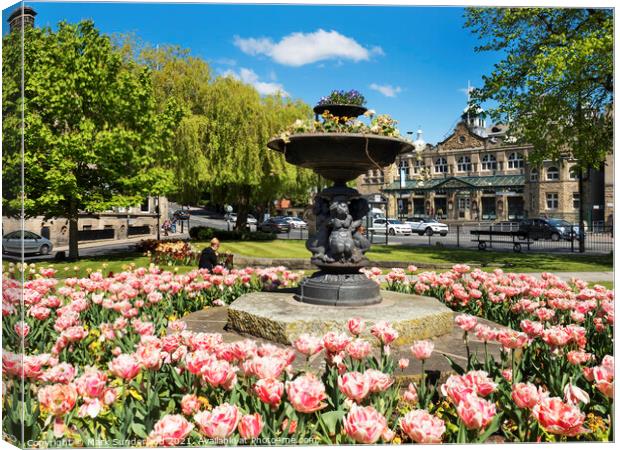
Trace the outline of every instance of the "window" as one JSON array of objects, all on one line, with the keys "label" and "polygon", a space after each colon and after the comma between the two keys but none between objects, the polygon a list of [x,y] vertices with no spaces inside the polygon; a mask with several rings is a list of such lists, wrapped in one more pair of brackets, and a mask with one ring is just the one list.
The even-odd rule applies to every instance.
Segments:
[{"label": "window", "polygon": [[409,176],[409,165],[408,161],[404,160],[402,160],[399,165],[399,176],[403,171],[405,172],[405,176]]},{"label": "window", "polygon": [[468,156],[463,156],[458,159],[457,164],[457,170],[460,172],[468,172],[472,170],[472,166],[470,157]]},{"label": "window", "polygon": [[549,180],[558,180],[559,178],[559,171],[557,167],[549,167],[547,170],[547,175],[546,179]]},{"label": "window", "polygon": [[575,209],[579,209],[580,207],[580,197],[579,192],[573,192],[572,196],[573,202],[573,208]]},{"label": "window", "polygon": [[140,206],[140,210],[143,212],[149,212],[149,199],[148,196]]},{"label": "window", "polygon": [[569,178],[572,180],[578,180],[579,178],[579,168],[576,166],[572,166],[569,171]]},{"label": "window", "polygon": [[546,203],[547,209],[558,209],[559,201],[559,197],[557,192],[546,193]]},{"label": "window", "polygon": [[482,159],[482,170],[496,170],[497,168],[497,162],[495,156],[490,154],[486,154]]},{"label": "window", "polygon": [[445,158],[441,157],[436,160],[435,159],[435,164],[434,169],[435,173],[447,173],[448,169],[447,161]]},{"label": "window", "polygon": [[530,181],[535,182],[539,181],[538,180],[538,169],[534,168],[533,167],[530,171]]},{"label": "window", "polygon": [[83,225],[83,228],[81,229],[86,230],[90,230],[92,229],[92,225]]},{"label": "window", "polygon": [[511,169],[523,168],[524,164],[524,160],[522,154],[520,153],[514,152],[509,155],[508,160],[508,168]]},{"label": "window", "polygon": [[424,164],[423,160],[419,159],[418,161],[417,159],[414,165],[414,173],[416,174],[421,173],[424,168]]},{"label": "window", "polygon": [[468,197],[459,197],[458,200],[458,207],[460,210],[469,209],[470,207],[470,198]]}]

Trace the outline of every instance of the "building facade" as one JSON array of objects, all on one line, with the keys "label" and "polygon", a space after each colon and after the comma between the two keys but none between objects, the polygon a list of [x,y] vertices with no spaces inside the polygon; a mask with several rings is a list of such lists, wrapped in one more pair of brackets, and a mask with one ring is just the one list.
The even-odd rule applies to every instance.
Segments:
[{"label": "building facade", "polygon": [[[168,200],[164,197],[148,197],[142,205],[127,208],[117,207],[109,211],[96,213],[81,212],[78,219],[78,238],[80,242],[107,241],[124,240],[132,238],[156,238],[158,228],[169,215]],[[67,219],[62,217],[45,220],[43,217],[31,217],[24,220],[24,229],[38,234],[51,240],[54,247],[60,247],[67,246],[69,242],[69,224]],[[3,217],[2,225],[4,234],[21,229],[20,220],[16,218]]]},{"label": "building facade", "polygon": [[[402,154],[394,164],[381,170],[375,168],[357,179],[358,190],[365,195],[381,193],[387,197],[387,212],[389,216],[404,218],[428,216],[451,222],[511,221],[531,217],[561,218],[574,222],[578,221],[580,198],[578,177],[574,160],[546,161],[539,167],[531,167],[527,161],[530,145],[517,144],[507,136],[507,127],[503,125],[486,127],[482,111],[465,111],[452,134],[434,146],[428,145],[418,154]],[[613,215],[613,154],[604,171],[592,171],[586,179],[585,200],[590,205],[586,212],[588,222],[609,220]]]}]

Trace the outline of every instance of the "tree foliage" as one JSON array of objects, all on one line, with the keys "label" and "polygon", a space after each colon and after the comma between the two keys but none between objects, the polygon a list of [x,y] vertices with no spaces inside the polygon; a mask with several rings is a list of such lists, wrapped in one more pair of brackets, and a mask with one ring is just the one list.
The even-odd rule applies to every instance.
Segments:
[{"label": "tree foliage", "polygon": [[69,219],[70,257],[77,257],[77,219],[79,211],[103,211],[115,206],[132,206],[141,203],[148,194],[165,194],[173,183],[172,173],[167,168],[175,158],[169,147],[182,112],[172,97],[157,110],[149,70],[123,58],[107,36],[100,34],[91,20],[76,24],[60,23],[56,31],[46,28],[26,28],[24,36],[24,153],[21,153],[21,118],[22,108],[21,55],[22,33],[9,33],[3,40],[3,81],[3,140],[3,203],[6,213],[18,213],[22,205],[21,164],[24,169],[23,206],[27,216],[64,217]]},{"label": "tree foliage", "polygon": [[546,159],[556,160],[563,156],[573,156],[582,168],[599,168],[613,147],[613,10],[607,9],[542,8],[467,8],[466,24],[484,43],[475,50],[499,52],[503,59],[495,65],[493,72],[484,78],[484,86],[474,92],[473,98],[477,103],[493,99],[498,105],[489,111],[496,122],[510,123],[513,136],[520,142],[533,144],[533,149],[527,157],[536,165]]},{"label": "tree foliage", "polygon": [[299,118],[310,117],[310,107],[300,102],[273,96],[261,97],[255,88],[231,77],[222,76],[212,79],[211,69],[205,60],[192,56],[185,50],[175,47],[166,46],[155,48],[144,46],[139,52],[139,61],[151,68],[154,88],[158,102],[163,103],[173,98],[184,107],[185,115],[176,133],[173,149],[176,154],[174,199],[186,203],[197,203],[207,193],[215,204],[229,203],[238,207],[240,224],[249,209],[260,209],[270,201],[283,196],[305,201],[310,188],[318,183],[313,172],[287,164],[282,155],[267,148],[267,141],[284,127]]}]

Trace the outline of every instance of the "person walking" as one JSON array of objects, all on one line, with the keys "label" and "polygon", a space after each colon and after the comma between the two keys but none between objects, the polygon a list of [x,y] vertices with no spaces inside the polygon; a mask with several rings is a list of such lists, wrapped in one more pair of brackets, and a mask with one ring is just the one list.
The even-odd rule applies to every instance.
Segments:
[{"label": "person walking", "polygon": [[208,269],[210,272],[218,263],[218,255],[217,251],[220,245],[220,241],[216,238],[213,238],[210,242],[210,247],[205,248],[201,253],[199,261],[199,269]]}]

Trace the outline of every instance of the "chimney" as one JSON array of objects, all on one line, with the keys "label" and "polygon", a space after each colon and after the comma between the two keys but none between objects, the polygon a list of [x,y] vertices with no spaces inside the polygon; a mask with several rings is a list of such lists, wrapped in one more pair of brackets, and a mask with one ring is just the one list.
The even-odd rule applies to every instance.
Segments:
[{"label": "chimney", "polygon": [[37,14],[32,7],[22,5],[15,9],[7,20],[10,25],[10,32],[21,30],[23,23],[23,27],[34,26],[34,18]]}]

